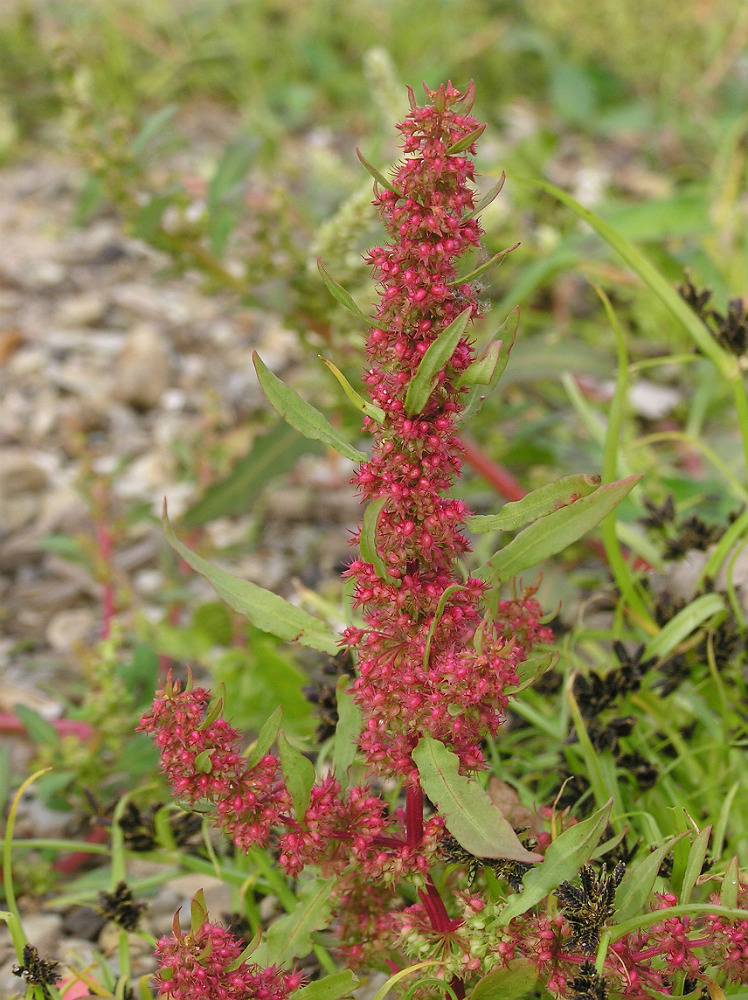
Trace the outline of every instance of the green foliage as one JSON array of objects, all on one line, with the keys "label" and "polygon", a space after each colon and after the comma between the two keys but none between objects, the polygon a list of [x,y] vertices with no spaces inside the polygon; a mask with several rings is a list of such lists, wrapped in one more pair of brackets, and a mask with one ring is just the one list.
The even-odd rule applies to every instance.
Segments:
[{"label": "green foliage", "polygon": [[[98,4],[64,0],[53,5],[19,3],[0,25],[0,158],[37,136],[64,135],[89,175],[79,197],[79,223],[114,204],[129,232],[167,255],[174,270],[199,270],[207,292],[229,292],[238,304],[275,310],[312,353],[330,345],[358,370],[360,330],[374,293],[359,255],[377,236],[356,161],[305,144],[319,124],[358,137],[394,100],[386,81],[407,68],[409,81],[472,77],[502,144],[483,153],[487,177],[509,174],[509,201],[481,207],[491,255],[521,234],[524,242],[498,276],[477,260],[492,317],[478,333],[486,355],[469,371],[471,432],[486,459],[512,468],[529,495],[496,511],[496,496],[469,472],[462,486],[473,532],[521,531],[496,554],[490,539],[478,538],[473,561],[511,597],[511,577],[542,565],[541,603],[562,608],[555,661],[529,663],[508,721],[489,750],[494,774],[512,785],[524,806],[553,806],[551,846],[507,903],[490,872],[480,873],[476,890],[502,904],[501,923],[548,904],[554,889],[590,860],[629,858],[629,870],[616,893],[615,932],[646,914],[653,889],[675,891],[683,904],[701,905],[721,879],[721,905],[734,908],[748,862],[745,575],[748,425],[743,368],[674,290],[685,268],[714,287],[719,306],[747,289],[745,214],[746,121],[727,38],[736,25],[730,0],[718,0],[690,13],[667,1],[579,5],[530,0],[516,8],[474,0],[459,5],[423,0],[372,5],[271,0]],[[181,584],[171,593],[182,612],[181,625],[140,626],[141,642],[120,636],[95,648],[81,664],[86,689],[67,715],[91,726],[91,741],[64,736],[30,709],[18,709],[41,763],[55,766],[35,787],[52,806],[79,806],[90,788],[103,800],[154,778],[155,759],[146,739],[131,730],[154,690],[161,655],[190,663],[224,686],[229,719],[238,728],[259,734],[250,765],[278,739],[298,815],[309,797],[316,718],[301,690],[310,678],[275,635],[332,653],[339,647],[331,623],[349,612],[318,602],[318,617],[220,569],[177,539],[166,522],[172,547],[229,602],[198,603]],[[154,850],[165,863],[208,874],[217,870],[235,888],[253,929],[260,923],[254,892],[278,897],[287,914],[274,923],[254,958],[281,962],[315,952],[321,964],[332,961],[320,944],[329,920],[329,883],[312,879],[294,889],[274,873],[269,857],[230,858],[222,844],[183,848],[162,807]],[[482,786],[459,775],[443,746],[424,739],[414,753],[424,786],[454,835],[480,857],[533,858]],[[180,517],[178,531],[246,513],[303,456],[323,450],[277,422]],[[303,433],[357,461],[358,412],[341,428],[309,404],[317,387],[288,388],[259,363],[258,371],[273,405]],[[191,109],[216,106],[232,133],[199,149],[202,193],[191,191],[172,155],[194,145],[185,121]],[[344,677],[337,684],[338,729],[325,752],[344,788],[354,767],[360,718]],[[468,993],[475,1000],[524,996],[536,988],[535,969],[522,963],[488,973]],[[518,175],[562,177],[566,161],[575,165],[561,187],[582,186],[581,165],[602,163],[595,211],[549,183],[517,184]],[[407,405],[416,414],[459,333],[459,319],[425,358]],[[384,187],[394,152],[390,111],[363,144]],[[16,885],[33,893],[50,889],[52,847],[14,866]],[[356,986],[353,975],[340,971],[309,984],[297,996],[333,1000]],[[638,410],[632,391],[647,378],[650,393],[673,388],[676,400],[664,418]],[[48,537],[44,549],[85,567],[91,556],[79,538]],[[520,303],[523,334],[511,353],[490,337]],[[372,543],[377,506],[365,517],[361,551],[384,578],[387,568]],[[375,44],[392,56],[377,87],[361,69]],[[109,875],[101,870],[70,889],[90,903]],[[702,546],[686,522],[696,511],[716,534]],[[644,520],[671,494],[675,513],[658,527]],[[605,557],[581,539],[601,518]],[[308,266],[318,253],[343,285]],[[342,391],[361,409],[347,378],[335,370]],[[612,402],[604,382],[619,370]],[[606,290],[599,300],[582,278]],[[689,564],[704,558],[688,586]],[[262,194],[248,209],[247,190]]]}]

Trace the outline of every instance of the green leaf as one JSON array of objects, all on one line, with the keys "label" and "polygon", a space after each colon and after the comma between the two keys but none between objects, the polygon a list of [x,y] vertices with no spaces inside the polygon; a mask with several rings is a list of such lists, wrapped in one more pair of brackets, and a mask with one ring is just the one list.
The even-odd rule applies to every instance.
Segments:
[{"label": "green leaf", "polygon": [[717,594],[710,593],[698,597],[685,607],[660,630],[646,645],[642,658],[647,659],[653,657],[662,658],[668,655],[688,636],[704,622],[719,612],[726,610],[723,598]]},{"label": "green leaf", "polygon": [[733,857],[727,867],[723,879],[720,894],[720,905],[725,907],[736,908],[737,904],[738,889],[740,882],[740,875],[737,855]]},{"label": "green leaf", "polygon": [[678,902],[682,904],[688,903],[693,889],[700,874],[707,853],[708,845],[712,830],[712,825],[706,825],[695,837],[691,846],[680,892]]},{"label": "green leaf", "polygon": [[227,146],[220,160],[209,186],[207,203],[208,209],[208,233],[212,252],[219,258],[223,255],[230,235],[236,227],[240,215],[241,201],[245,179],[259,146],[256,136],[245,136]]},{"label": "green leaf", "polygon": [[355,153],[362,164],[378,184],[394,193],[398,198],[402,197],[401,193],[385,178],[383,174],[374,167],[363,155],[357,147]]},{"label": "green leaf", "polygon": [[486,207],[492,203],[501,191],[504,185],[506,178],[506,174],[502,171],[500,179],[480,200],[474,209],[463,218],[463,222],[469,221],[479,215]]},{"label": "green leaf", "polygon": [[37,744],[51,746],[56,746],[60,740],[53,725],[46,720],[36,711],[20,703],[13,706],[13,710],[15,715],[24,726],[31,739]]},{"label": "green leaf", "polygon": [[437,378],[451,358],[470,320],[472,308],[467,306],[438,336],[429,347],[420,362],[416,372],[408,387],[404,403],[405,412],[409,417],[422,412],[436,385]]},{"label": "green leaf", "polygon": [[458,389],[464,386],[489,386],[494,378],[494,374],[499,363],[502,344],[502,340],[496,340],[489,343],[480,354],[463,372],[455,384]]},{"label": "green leaf", "polygon": [[461,139],[451,145],[446,151],[446,155],[452,155],[460,153],[467,149],[471,145],[478,140],[485,130],[487,125],[483,124]]},{"label": "green leaf", "polygon": [[504,906],[499,916],[500,924],[504,926],[540,902],[562,882],[574,879],[581,867],[590,859],[610,817],[612,801],[583,821],[567,829],[548,847],[543,864],[528,871],[523,880],[524,892],[513,895]]},{"label": "green leaf", "polygon": [[622,923],[640,913],[648,901],[663,860],[678,841],[688,835],[683,832],[632,865],[627,871],[616,893],[614,924]]},{"label": "green leaf", "polygon": [[200,888],[196,893],[191,902],[190,909],[190,929],[193,934],[196,934],[204,924],[207,914],[207,908],[205,904],[203,888]]},{"label": "green leaf", "polygon": [[350,970],[346,969],[310,983],[306,986],[293,992],[293,1000],[339,1000],[350,995],[360,984],[358,977]]},{"label": "green leaf", "polygon": [[138,209],[132,225],[132,234],[135,238],[148,242],[153,242],[161,226],[163,217],[168,208],[174,203],[177,196],[182,189],[177,185],[173,185],[161,194],[151,197],[148,202]]},{"label": "green leaf", "polygon": [[216,658],[212,667],[214,682],[224,685],[232,723],[238,730],[259,732],[267,720],[280,706],[283,710],[283,729],[289,737],[311,738],[316,731],[317,723],[311,704],[304,696],[302,689],[309,677],[295,662],[293,650],[281,647],[275,637],[249,627],[247,631],[247,645],[233,647]]},{"label": "green leaf", "polygon": [[213,601],[201,605],[195,609],[192,619],[192,627],[195,631],[203,633],[210,641],[212,646],[227,646],[231,644],[233,637],[233,626],[232,617],[225,603],[217,601]]},{"label": "green leaf", "polygon": [[253,351],[253,361],[259,382],[269,402],[284,420],[306,437],[324,442],[352,461],[359,462],[366,460],[367,455],[352,446],[333,427],[320,411],[304,400],[293,390],[276,377],[264,364],[257,353]]},{"label": "green leaf", "polygon": [[495,254],[486,262],[465,275],[461,276],[449,283],[449,287],[455,287],[464,284],[471,283],[492,267],[503,260],[504,257],[519,247],[520,243],[517,243]]},{"label": "green leaf", "polygon": [[166,536],[169,543],[193,569],[208,580],[219,595],[235,610],[246,616],[253,625],[282,639],[298,642],[302,645],[333,654],[340,650],[336,635],[322,622],[273,593],[248,581],[235,577],[194,553],[179,541],[172,529],[164,502],[163,520]]},{"label": "green leaf", "polygon": [[[515,326],[509,341],[493,341],[502,345],[502,349],[498,355],[497,361],[485,390],[480,384],[470,387],[464,398],[462,411],[459,415],[459,423],[464,424],[474,416],[480,410],[487,395],[493,390],[506,369],[515,340],[519,323],[519,311],[517,308],[514,312],[515,318]],[[501,329],[508,324],[506,320]]]},{"label": "green leaf", "polygon": [[390,579],[385,562],[380,555],[377,548],[377,530],[379,519],[384,508],[389,501],[389,497],[384,496],[370,502],[365,509],[360,535],[359,547],[362,560],[372,565],[378,577],[385,581]]},{"label": "green leaf", "polygon": [[522,500],[505,504],[497,514],[472,516],[468,518],[466,523],[469,530],[475,533],[481,533],[498,530],[505,531],[514,530],[569,505],[583,496],[587,496],[600,486],[600,475],[575,474],[546,485],[527,494]]},{"label": "green leaf", "polygon": [[479,980],[469,995],[468,1000],[520,1000],[528,994],[534,987],[539,975],[537,968],[533,963],[525,959],[511,961],[506,967],[496,968]]},{"label": "green leaf", "polygon": [[319,355],[320,359],[332,373],[342,388],[347,397],[360,412],[382,425],[385,419],[385,413],[380,407],[363,398],[350,384],[344,375],[332,362]]},{"label": "green leaf", "polygon": [[311,451],[322,450],[321,445],[311,442],[283,420],[278,419],[265,434],[257,438],[248,453],[236,461],[228,475],[206,489],[201,498],[179,518],[180,525],[191,528],[207,523],[221,517],[242,515],[251,510],[269,483],[293,469],[301,456]]},{"label": "green leaf", "polygon": [[276,920],[270,927],[254,954],[254,961],[263,966],[289,964],[294,958],[306,956],[313,948],[312,932],[327,927],[331,919],[331,891],[334,880],[317,878],[303,883],[298,896],[298,904],[292,912]]},{"label": "green leaf", "polygon": [[343,676],[338,679],[336,687],[336,699],[338,718],[335,733],[332,764],[335,775],[344,790],[348,786],[347,770],[355,759],[358,747],[358,741],[362,727],[362,715],[352,695],[349,691],[350,678]]},{"label": "green leaf", "polygon": [[149,145],[165,130],[167,126],[176,115],[179,109],[177,104],[170,104],[161,108],[146,119],[138,135],[133,139],[130,149],[131,154],[135,160],[141,160]]},{"label": "green leaf", "polygon": [[236,971],[243,963],[248,961],[259,945],[261,938],[261,931],[259,927],[254,937],[245,947],[239,955],[227,967],[227,971],[232,972]]},{"label": "green leaf", "polygon": [[233,199],[242,186],[259,146],[256,136],[245,135],[226,147],[210,182],[208,194],[208,206],[211,213],[220,203],[229,199]]},{"label": "green leaf", "polygon": [[266,721],[262,727],[247,759],[247,767],[252,768],[258,764],[267,754],[276,740],[279,732],[283,716],[283,706],[279,706]]},{"label": "green leaf", "polygon": [[418,768],[423,789],[444,817],[449,831],[466,850],[478,857],[504,859],[535,863],[543,857],[524,848],[511,826],[478,783],[459,774],[459,758],[439,741],[424,734],[413,751],[412,757]]},{"label": "green leaf", "polygon": [[215,752],[215,748],[208,748],[197,755],[194,762],[194,768],[197,773],[208,774],[212,773],[212,756]]},{"label": "green leaf", "polygon": [[614,483],[603,485],[590,494],[543,517],[525,529],[477,570],[475,574],[493,582],[509,579],[524,570],[559,552],[577,540],[594,527],[623,500],[642,477],[634,475]]},{"label": "green leaf", "polygon": [[277,739],[279,754],[283,776],[292,799],[295,815],[298,821],[302,822],[310,801],[310,793],[315,781],[315,772],[313,764],[298,750],[290,744],[284,733],[280,732]]},{"label": "green leaf", "polygon": [[458,584],[451,584],[442,592],[429,628],[424,648],[423,659],[423,666],[426,671],[429,665],[430,653],[431,645],[438,626],[443,616],[444,610],[449,599],[453,594],[460,590],[464,590],[465,586]]},{"label": "green leaf", "polygon": [[347,290],[331,276],[324,266],[320,257],[317,262],[318,269],[325,285],[329,292],[337,301],[361,320],[367,327],[371,325],[373,319],[364,313]]}]

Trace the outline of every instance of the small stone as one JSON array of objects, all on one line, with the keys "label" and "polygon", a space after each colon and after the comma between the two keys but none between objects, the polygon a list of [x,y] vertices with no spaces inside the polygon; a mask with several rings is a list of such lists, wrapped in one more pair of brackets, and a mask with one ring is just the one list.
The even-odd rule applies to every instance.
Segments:
[{"label": "small stone", "polygon": [[107,308],[107,301],[104,295],[98,290],[91,290],[72,296],[63,299],[56,311],[56,321],[64,326],[81,327],[92,327],[98,325],[102,320]]},{"label": "small stone", "polygon": [[16,497],[28,493],[34,493],[43,490],[47,482],[47,474],[40,464],[29,454],[19,449],[1,449],[0,454],[0,498]]},{"label": "small stone", "polygon": [[99,911],[93,907],[78,905],[71,908],[64,916],[63,929],[66,935],[81,938],[88,942],[96,941],[106,921]]},{"label": "small stone", "polygon": [[0,537],[11,534],[26,526],[36,518],[40,502],[38,497],[29,494],[22,496],[3,498],[0,493]]},{"label": "small stone", "polygon": [[46,629],[46,640],[55,651],[69,653],[80,643],[92,637],[96,627],[96,618],[93,611],[87,607],[60,611],[53,615]]},{"label": "small stone", "polygon": [[140,411],[149,410],[156,406],[169,384],[171,369],[168,347],[163,336],[155,326],[147,323],[142,323],[133,328],[116,362],[115,371],[115,394],[117,398]]}]

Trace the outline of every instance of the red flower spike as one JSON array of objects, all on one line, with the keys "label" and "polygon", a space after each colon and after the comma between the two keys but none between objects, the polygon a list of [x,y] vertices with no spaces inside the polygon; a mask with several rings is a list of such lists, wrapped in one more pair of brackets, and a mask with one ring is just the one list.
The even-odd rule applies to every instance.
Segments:
[{"label": "red flower spike", "polygon": [[[365,424],[375,439],[371,459],[360,466],[354,480],[364,501],[388,498],[375,526],[376,551],[388,571],[384,577],[371,562],[355,559],[346,573],[355,579],[354,601],[363,613],[365,629],[348,629],[343,640],[357,651],[358,676],[352,689],[365,718],[360,745],[371,768],[383,776],[404,777],[408,785],[418,783],[410,752],[425,732],[443,742],[459,755],[463,772],[483,767],[481,740],[499,729],[507,702],[504,690],[516,683],[516,667],[536,643],[551,635],[537,623],[540,613],[535,602],[507,602],[496,623],[485,621],[484,584],[476,579],[463,580],[456,564],[470,548],[462,529],[469,514],[465,504],[448,496],[461,465],[461,446],[455,434],[465,392],[458,379],[475,358],[468,327],[440,371],[431,378],[429,396],[407,392],[424,355],[441,333],[466,311],[469,322],[480,315],[475,291],[470,284],[455,285],[459,260],[466,251],[479,246],[482,230],[471,214],[475,206],[471,153],[483,126],[469,115],[475,88],[462,94],[449,83],[427,91],[432,103],[420,108],[409,90],[411,111],[400,126],[406,157],[395,171],[391,188],[375,191],[375,201],[392,242],[373,248],[367,256],[380,290],[376,327],[370,330],[367,348],[370,366],[363,376],[371,398],[385,414],[382,425]],[[415,394],[421,412],[407,412]],[[511,631],[514,621],[522,626],[515,640]],[[482,637],[479,650],[473,641],[479,628]]]}]

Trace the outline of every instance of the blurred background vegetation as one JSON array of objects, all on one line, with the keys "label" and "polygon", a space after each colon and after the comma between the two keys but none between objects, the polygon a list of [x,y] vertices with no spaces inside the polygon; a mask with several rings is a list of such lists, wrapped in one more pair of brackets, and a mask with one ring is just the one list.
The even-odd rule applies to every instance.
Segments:
[{"label": "blurred background vegetation", "polygon": [[[592,285],[603,284],[621,320],[645,402],[631,405],[621,442],[633,445],[619,472],[657,470],[656,501],[666,485],[688,507],[720,492],[694,487],[691,472],[683,473],[677,445],[646,448],[636,436],[680,427],[705,440],[728,465],[741,458],[738,439],[722,433],[730,402],[683,332],[602,242],[565,209],[521,178],[545,178],[564,188],[644,248],[673,285],[690,272],[696,284],[711,286],[717,309],[748,288],[748,104],[748,3],[741,0],[382,0],[376,4],[352,0],[5,0],[0,29],[0,153],[7,162],[58,154],[69,158],[78,197],[74,225],[114,210],[129,233],[168,253],[175,269],[198,269],[205,277],[205,291],[228,290],[240,305],[272,311],[313,351],[331,347],[351,381],[360,369],[361,331],[326,291],[313,264],[318,254],[365,308],[375,295],[360,254],[377,239],[369,179],[353,153],[356,145],[382,170],[398,155],[394,124],[407,109],[406,86],[476,83],[475,116],[489,123],[477,159],[485,190],[506,170],[509,179],[502,195],[483,215],[487,252],[522,243],[482,289],[488,317],[477,338],[484,343],[518,304],[522,312],[521,333],[499,393],[487,403],[471,432],[486,455],[513,471],[528,489],[562,473],[600,469],[602,423],[616,361],[615,339]],[[188,513],[184,524],[197,525],[220,514],[240,513],[221,500]],[[311,395],[335,406],[323,377],[310,367]],[[467,486],[477,510],[495,503],[478,481]],[[357,433],[357,415],[343,410],[339,419]],[[225,467],[202,476],[205,483],[226,472]],[[728,500],[712,503],[723,517]]]},{"label": "blurred background vegetation", "polygon": [[[566,473],[601,471],[605,430],[618,362],[615,333],[593,286],[604,287],[623,331],[630,377],[614,475],[644,472],[643,484],[621,505],[622,541],[650,567],[663,568],[681,527],[670,524],[655,538],[642,527],[645,500],[661,505],[671,493],[680,519],[693,512],[722,521],[745,500],[743,458],[730,391],[673,317],[612,251],[568,210],[522,178],[544,178],[569,191],[644,250],[673,287],[689,272],[696,286],[711,285],[717,310],[748,291],[748,8],[746,0],[223,0],[0,0],[0,158],[12,166],[43,157],[65,158],[78,203],[73,217],[54,221],[61,226],[83,225],[101,213],[116,214],[127,232],[166,253],[171,271],[198,270],[206,293],[229,292],[239,306],[275,313],[308,350],[297,385],[353,439],[361,423],[313,359],[323,348],[356,384],[364,345],[360,325],[328,294],[314,264],[318,254],[366,311],[376,296],[360,254],[379,238],[371,204],[371,181],[354,154],[356,145],[383,172],[397,155],[395,124],[407,110],[406,86],[476,83],[475,117],[489,124],[478,149],[482,191],[506,171],[507,187],[482,217],[488,254],[522,242],[482,288],[486,317],[476,333],[481,347],[519,304],[521,332],[501,384],[469,429],[479,451],[530,490]],[[213,602],[185,613],[177,630],[162,623],[140,638],[152,653],[132,676],[155,674],[156,653],[210,664],[236,706],[272,705],[285,698],[288,722],[306,736],[314,725],[293,663],[283,670],[274,644],[256,635],[237,651],[235,618]],[[244,514],[275,473],[287,473],[310,443],[290,444],[287,432],[274,427],[241,459],[227,442],[232,429],[206,416],[179,470],[205,493],[182,517],[179,529],[199,529],[214,518]],[[549,609],[612,604],[606,563],[579,544],[544,568],[542,601]],[[568,759],[568,714],[533,693],[525,712],[549,747],[544,758],[532,745],[525,767],[552,800],[560,747]],[[556,631],[580,661],[602,669],[611,659],[609,638],[642,642],[646,629],[594,619],[566,641],[573,614]],[[718,813],[725,798],[728,768],[719,761],[698,774],[687,760],[671,801]],[[496,487],[469,471],[461,486],[476,513],[497,508]],[[706,670],[702,654],[693,668],[697,693],[680,713],[688,723],[700,717]],[[652,695],[650,735],[654,760],[671,719]],[[689,744],[710,752],[718,705]],[[495,542],[476,539],[477,559],[487,558]],[[589,771],[595,760],[567,761],[571,770]],[[748,789],[748,771],[741,762],[740,788]],[[258,727],[258,712],[239,723]],[[243,542],[260,536],[259,522]],[[679,662],[679,684],[690,674]]]}]

